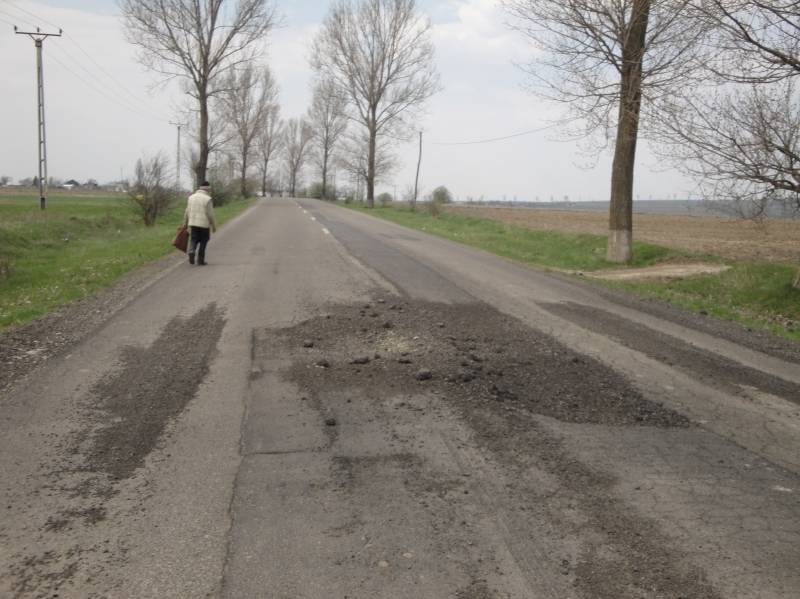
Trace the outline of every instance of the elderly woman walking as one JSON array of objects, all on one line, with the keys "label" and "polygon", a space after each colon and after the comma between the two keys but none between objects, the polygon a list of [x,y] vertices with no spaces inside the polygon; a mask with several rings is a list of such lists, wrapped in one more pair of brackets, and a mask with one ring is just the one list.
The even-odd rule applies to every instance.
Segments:
[{"label": "elderly woman walking", "polygon": [[190,228],[190,241],[188,249],[189,264],[195,264],[195,252],[197,252],[197,264],[206,266],[205,254],[211,233],[216,231],[216,223],[214,215],[213,202],[210,192],[211,188],[209,182],[203,182],[195,193],[189,197],[183,223]]}]

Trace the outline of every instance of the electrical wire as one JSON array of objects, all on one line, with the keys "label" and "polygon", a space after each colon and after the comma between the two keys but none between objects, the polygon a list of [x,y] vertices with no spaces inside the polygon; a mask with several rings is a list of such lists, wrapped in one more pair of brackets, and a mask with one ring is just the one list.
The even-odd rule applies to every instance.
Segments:
[{"label": "electrical wire", "polygon": [[[33,24],[26,19],[28,18],[19,19],[19,16],[11,13],[5,10],[0,9],[0,14],[3,14],[12,19],[16,19],[20,21],[22,23],[26,25],[30,25]],[[16,25],[13,23],[8,23],[14,26]]]},{"label": "electrical wire", "polygon": [[2,0],[11,7],[36,19],[37,19],[43,23],[60,30],[60,27],[48,21],[40,16],[35,14],[28,10],[17,5],[9,0]]},{"label": "electrical wire", "polygon": [[[154,116],[149,103],[143,100],[129,89],[103,67],[68,33],[64,33],[62,37],[72,44],[94,64],[115,86],[119,87],[122,91],[117,90],[113,86],[109,86],[107,91],[117,97],[113,101],[117,104],[139,114],[146,114],[149,118],[167,123],[169,120],[162,115]],[[78,67],[92,79],[97,79],[97,74],[89,69],[74,55],[62,47],[60,51],[66,56],[73,65]],[[57,25],[28,10],[17,5],[9,0],[1,0],[13,8],[31,16],[52,27],[60,29]],[[96,87],[91,86],[109,100],[107,93],[99,92]],[[1,11],[7,15],[13,17],[9,12]],[[66,67],[63,62],[59,61],[62,66]],[[81,79],[89,85],[85,80]]]},{"label": "electrical wire", "polygon": [[111,81],[117,85],[139,104],[146,106],[147,102],[144,102],[142,98],[138,96],[127,87],[92,57],[90,53],[85,50],[73,37],[68,34],[63,35],[68,41],[74,45]]},{"label": "electrical wire", "polygon": [[558,126],[558,124],[552,124],[550,125],[513,134],[505,136],[487,139],[471,141],[449,142],[427,142],[433,145],[451,146],[468,145],[475,145],[491,143],[508,140],[538,133],[552,129]]},{"label": "electrical wire", "polygon": [[67,65],[51,53],[47,57],[60,65],[63,69],[82,82],[87,86],[106,99],[120,107],[144,117],[161,123],[165,122],[163,119],[148,113],[139,110],[128,105],[123,104],[114,98],[106,94],[102,89],[86,79],[82,76],[74,71]]}]

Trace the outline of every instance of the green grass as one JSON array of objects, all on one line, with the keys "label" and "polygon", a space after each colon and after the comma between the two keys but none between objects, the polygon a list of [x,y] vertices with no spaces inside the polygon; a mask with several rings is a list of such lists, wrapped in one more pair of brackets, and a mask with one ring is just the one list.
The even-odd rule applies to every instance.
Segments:
[{"label": "green grass", "polygon": [[[112,284],[127,273],[172,251],[171,242],[176,228],[182,220],[184,202],[180,202],[152,228],[145,228],[124,197],[60,197],[49,200],[47,211],[39,211],[37,197],[2,195],[0,199],[0,329],[37,318],[67,303],[84,297]],[[236,202],[216,209],[221,224],[250,206],[250,202]]]},{"label": "green grass", "polygon": [[[573,234],[550,231],[533,230],[492,220],[443,212],[439,217],[433,218],[423,207],[414,212],[405,207],[376,207],[370,210],[362,204],[349,204],[351,208],[412,228],[427,232],[518,261],[556,269],[584,271],[589,272],[618,266],[605,261],[607,237],[587,234]],[[644,267],[668,260],[689,257],[688,253],[646,243],[635,242],[635,259],[630,267]]]},{"label": "green grass", "polygon": [[791,265],[760,262],[760,263],[735,263],[730,270],[717,275],[708,275],[673,281],[629,281],[610,285],[651,297],[655,297],[697,312],[704,312],[720,318],[736,321],[751,327],[768,329],[781,336],[800,341],[800,291],[791,287],[797,267]]},{"label": "green grass", "polygon": [[[797,265],[762,262],[734,263],[731,269],[723,273],[670,281],[664,280],[605,282],[601,284],[650,297],[655,297],[697,312],[704,312],[720,318],[736,321],[751,327],[766,329],[784,337],[800,341],[800,291],[791,287]],[[509,225],[488,219],[445,213],[433,218],[424,207],[414,212],[405,207],[376,207],[370,210],[362,204],[350,204],[349,207],[405,226],[437,235],[525,263],[556,269],[589,272],[619,266],[605,261],[607,237],[534,230]],[[679,251],[655,245],[636,242],[634,246],[634,261],[630,267],[644,267],[677,260],[723,262],[718,257]]]}]

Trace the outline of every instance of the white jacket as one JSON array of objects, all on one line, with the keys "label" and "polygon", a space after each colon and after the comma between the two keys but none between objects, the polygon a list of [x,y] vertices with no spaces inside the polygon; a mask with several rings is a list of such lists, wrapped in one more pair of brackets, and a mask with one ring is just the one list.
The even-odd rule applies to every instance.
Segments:
[{"label": "white jacket", "polygon": [[184,219],[184,224],[193,227],[207,228],[216,229],[216,223],[214,215],[213,202],[209,193],[204,190],[199,190],[189,197]]}]

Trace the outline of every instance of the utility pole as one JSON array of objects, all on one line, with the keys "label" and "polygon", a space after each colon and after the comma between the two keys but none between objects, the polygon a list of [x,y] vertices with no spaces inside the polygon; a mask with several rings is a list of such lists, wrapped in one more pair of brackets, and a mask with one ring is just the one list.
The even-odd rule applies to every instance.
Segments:
[{"label": "utility pole", "polygon": [[423,137],[423,133],[421,130],[419,133],[419,159],[416,174],[413,203],[412,209],[415,209],[417,201],[418,195],[418,190],[419,176],[422,158]]},{"label": "utility pole", "polygon": [[38,126],[38,161],[40,208],[45,211],[47,202],[46,197],[48,175],[47,170],[46,138],[45,123],[44,90],[43,62],[42,57],[44,40],[48,37],[59,37],[63,34],[61,29],[58,33],[44,33],[37,27],[35,32],[29,32],[19,31],[16,25],[14,29],[16,34],[29,36],[34,42],[36,50],[37,74]]},{"label": "utility pole", "polygon": [[180,194],[181,186],[181,168],[180,164],[181,160],[181,130],[184,124],[179,122],[170,122],[170,124],[177,127],[177,140],[176,163],[176,192]]}]

